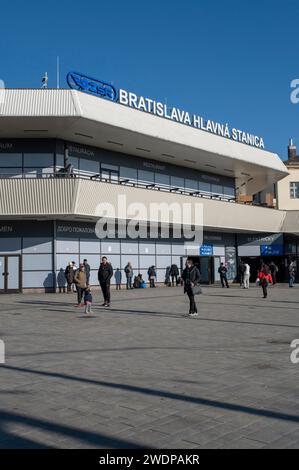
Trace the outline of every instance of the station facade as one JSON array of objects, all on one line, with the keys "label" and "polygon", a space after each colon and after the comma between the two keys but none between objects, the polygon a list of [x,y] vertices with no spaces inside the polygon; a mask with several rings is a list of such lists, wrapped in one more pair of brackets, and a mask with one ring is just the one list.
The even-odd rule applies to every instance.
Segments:
[{"label": "station facade", "polygon": [[[229,281],[237,281],[240,259],[247,260],[252,267],[252,281],[262,260],[275,262],[279,268],[278,281],[287,281],[287,268],[290,257],[299,260],[299,219],[297,211],[278,210],[273,208],[240,202],[247,194],[252,195],[288,176],[288,171],[277,155],[257,147],[239,142],[135,109],[128,108],[119,103],[75,90],[6,90],[6,97],[0,108],[0,293],[39,290],[50,292],[65,288],[64,270],[69,262],[74,261],[77,265],[86,258],[91,266],[91,285],[97,285],[97,272],[101,257],[106,255],[114,267],[123,270],[128,261],[132,263],[135,274],[141,273],[147,279],[147,269],[154,264],[157,269],[157,281],[164,284],[166,268],[175,263],[182,269],[189,255],[200,265],[203,283],[219,283],[218,267],[222,261],[227,264]],[[96,228],[97,221],[104,215],[97,210],[102,201],[116,205],[119,194],[125,196],[129,203],[186,204],[203,206],[203,238],[199,246],[188,247],[188,239],[175,237],[172,230],[179,221],[173,218],[167,239],[159,231],[154,240],[150,235],[150,217],[142,221],[146,228],[147,237],[133,239],[122,235],[117,230],[114,238],[99,238]],[[195,216],[191,214],[187,223],[196,230]],[[168,221],[159,219],[162,225]]]}]

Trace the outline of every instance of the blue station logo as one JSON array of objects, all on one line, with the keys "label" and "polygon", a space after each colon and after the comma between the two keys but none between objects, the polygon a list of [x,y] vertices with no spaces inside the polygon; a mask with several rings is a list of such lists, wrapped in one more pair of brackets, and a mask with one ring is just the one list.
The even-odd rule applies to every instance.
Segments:
[{"label": "blue station logo", "polygon": [[86,76],[76,72],[69,72],[67,76],[67,82],[70,88],[89,93],[96,96],[108,99],[112,101],[116,101],[118,96],[116,89],[109,83]]}]

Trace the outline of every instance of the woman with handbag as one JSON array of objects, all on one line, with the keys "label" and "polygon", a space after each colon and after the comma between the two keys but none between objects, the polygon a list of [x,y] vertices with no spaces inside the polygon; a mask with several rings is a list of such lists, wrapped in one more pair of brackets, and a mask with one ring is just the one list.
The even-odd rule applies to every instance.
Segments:
[{"label": "woman with handbag", "polygon": [[260,286],[261,286],[263,291],[263,295],[264,299],[267,298],[268,294],[267,289],[269,285],[269,284],[273,284],[273,282],[272,275],[269,273],[268,268],[266,265],[263,265],[258,275],[258,278],[260,282]]},{"label": "woman with handbag", "polygon": [[192,317],[198,316],[197,307],[195,301],[195,295],[199,294],[201,293],[201,289],[199,284],[200,280],[200,273],[197,267],[193,263],[192,259],[187,259],[186,267],[183,272],[184,288],[184,292],[188,295],[190,303],[189,316]]}]

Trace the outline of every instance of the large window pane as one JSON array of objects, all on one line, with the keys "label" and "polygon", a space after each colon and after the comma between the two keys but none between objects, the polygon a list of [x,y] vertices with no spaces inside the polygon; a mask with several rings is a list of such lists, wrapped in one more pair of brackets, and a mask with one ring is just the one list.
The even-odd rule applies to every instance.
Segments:
[{"label": "large window pane", "polygon": [[150,184],[155,182],[154,172],[146,171],[142,170],[138,170],[138,181],[144,183],[150,183]]},{"label": "large window pane", "polygon": [[57,253],[73,253],[75,254],[79,253],[79,239],[67,240],[69,239],[58,239],[57,241],[57,245],[56,249]]},{"label": "large window pane", "polygon": [[299,198],[299,182],[291,182],[290,185],[290,195],[291,199],[295,199]]},{"label": "large window pane", "polygon": [[2,167],[4,168],[0,168],[0,177],[22,177],[22,168],[14,168]]},{"label": "large window pane", "polygon": [[155,254],[155,243],[149,243],[139,242],[139,253],[142,254]]},{"label": "large window pane", "polygon": [[31,255],[23,255],[23,269],[26,270],[51,270],[52,268],[52,255],[50,254],[39,254],[35,255],[29,254]]},{"label": "large window pane", "polygon": [[169,186],[170,184],[170,176],[168,175],[156,173],[155,176],[155,181],[157,184]]},{"label": "large window pane", "polygon": [[138,242],[122,242],[121,245],[121,253],[124,254],[138,254]]},{"label": "large window pane", "polygon": [[135,181],[137,181],[137,169],[126,167],[120,167],[120,177],[124,179],[129,179]]},{"label": "large window pane", "polygon": [[157,243],[156,246],[156,251],[157,255],[170,254],[171,254],[171,245],[168,243],[160,244],[162,243]]},{"label": "large window pane", "polygon": [[139,258],[139,263],[140,269],[144,269],[146,270],[151,266],[155,265],[156,262],[155,257],[156,256],[144,255],[140,255]]},{"label": "large window pane", "polygon": [[199,191],[208,192],[210,193],[211,191],[211,184],[206,182],[200,181],[199,180],[198,185]]},{"label": "large window pane", "polygon": [[162,268],[166,270],[167,267],[171,266],[171,256],[157,256],[157,267],[158,269],[162,269]]},{"label": "large window pane", "polygon": [[54,273],[45,271],[41,272],[36,272],[32,271],[34,272],[24,272],[23,275],[23,287],[26,288],[52,288],[54,285],[56,280],[55,277]]},{"label": "large window pane", "polygon": [[22,167],[22,154],[12,154],[0,153],[0,167]]},{"label": "large window pane", "polygon": [[171,185],[173,188],[177,188],[184,189],[185,185],[185,181],[184,178],[176,177],[172,176],[171,179]]},{"label": "large window pane", "polygon": [[185,182],[185,188],[188,190],[198,190],[198,181],[196,180],[186,179]]},{"label": "large window pane", "polygon": [[234,198],[235,194],[235,189],[233,187],[225,186],[224,185],[223,190],[224,195],[229,196],[233,196]]},{"label": "large window pane", "polygon": [[54,154],[50,153],[25,153],[24,156],[24,166],[27,167],[46,167],[53,166],[54,162]]},{"label": "large window pane", "polygon": [[212,184],[212,193],[215,194],[221,194],[222,196],[223,192],[223,188],[222,185],[216,185]]},{"label": "large window pane", "polygon": [[49,238],[23,238],[23,253],[52,253],[52,240]]},{"label": "large window pane", "polygon": [[102,241],[101,248],[102,257],[103,256],[107,256],[107,257],[111,254],[119,254],[120,252],[120,242],[118,241]]},{"label": "large window pane", "polygon": [[[121,258],[121,266],[122,270],[124,269],[128,262],[131,262],[132,267],[134,272],[134,276],[138,274],[139,262],[138,255],[122,255]],[[124,272],[123,274],[125,274]]]},{"label": "large window pane", "polygon": [[80,159],[79,166],[80,164],[80,172],[86,172],[94,174],[99,174],[100,166],[99,162],[89,160],[85,159]]}]

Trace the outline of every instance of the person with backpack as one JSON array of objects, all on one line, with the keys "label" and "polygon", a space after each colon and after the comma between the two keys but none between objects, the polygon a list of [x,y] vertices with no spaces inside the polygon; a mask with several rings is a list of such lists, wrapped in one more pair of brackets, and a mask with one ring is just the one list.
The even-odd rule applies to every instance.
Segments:
[{"label": "person with backpack", "polygon": [[264,299],[267,298],[268,294],[267,287],[268,289],[269,284],[272,284],[273,282],[272,277],[267,266],[266,265],[262,265],[260,272],[258,273],[258,277],[260,281],[260,286],[261,286],[263,291],[263,295]]},{"label": "person with backpack", "polygon": [[132,289],[133,289],[132,283],[133,275],[134,274],[131,262],[128,262],[124,269],[124,271],[126,275],[127,284],[126,285],[127,290]]},{"label": "person with backpack", "polygon": [[113,270],[112,265],[108,262],[107,257],[103,257],[98,272],[98,278],[102,291],[104,299],[104,303],[101,305],[104,307],[110,307],[111,294],[110,293],[110,285],[111,279],[113,275]]},{"label": "person with backpack", "polygon": [[193,263],[193,259],[188,259],[182,276],[184,283],[184,293],[188,294],[190,304],[189,311],[189,316],[194,317],[198,316],[198,312],[197,307],[195,300],[195,290],[197,286],[199,286],[201,276],[199,271],[197,267]]},{"label": "person with backpack", "polygon": [[157,278],[155,266],[151,266],[148,270],[148,279],[150,284],[150,288],[154,288],[156,287],[155,284],[156,276]]},{"label": "person with backpack", "polygon": [[218,272],[220,275],[220,277],[222,288],[226,288],[225,287],[229,288],[229,286],[227,278],[227,269],[223,262],[222,264],[221,262],[220,268],[219,266]]}]

